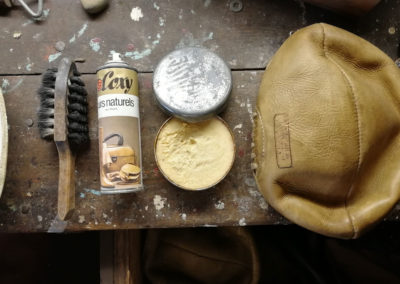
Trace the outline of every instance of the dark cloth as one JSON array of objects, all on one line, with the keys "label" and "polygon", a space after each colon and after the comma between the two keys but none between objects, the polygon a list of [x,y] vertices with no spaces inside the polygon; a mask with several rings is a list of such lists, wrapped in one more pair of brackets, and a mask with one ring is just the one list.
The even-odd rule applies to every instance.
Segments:
[{"label": "dark cloth", "polygon": [[294,225],[284,226],[261,226],[241,228],[202,228],[149,230],[145,235],[145,241],[143,253],[144,275],[147,283],[230,283],[297,283],[336,283],[400,283],[400,225],[396,224],[384,223],[358,240],[340,240],[323,236],[306,230]]},{"label": "dark cloth", "polygon": [[258,259],[252,236],[244,228],[197,228],[195,229],[172,229],[150,230],[147,232],[144,250],[144,260],[145,274],[149,282],[154,283],[171,283],[178,284],[189,283],[193,284],[200,283],[211,283],[215,284],[222,283],[238,284],[247,283],[258,283]]}]

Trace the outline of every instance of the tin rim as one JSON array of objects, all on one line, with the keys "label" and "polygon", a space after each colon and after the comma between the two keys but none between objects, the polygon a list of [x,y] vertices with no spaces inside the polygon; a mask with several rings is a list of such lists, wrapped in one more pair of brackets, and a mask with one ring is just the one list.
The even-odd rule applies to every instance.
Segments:
[{"label": "tin rim", "polygon": [[236,158],[236,145],[233,133],[226,121],[221,118],[222,117],[216,116],[215,116],[209,119],[216,118],[221,121],[226,128],[229,132],[232,140],[233,146],[233,154],[232,161],[230,165],[226,171],[221,177],[219,180],[209,186],[195,189],[190,188],[179,185],[166,175],[160,166],[156,152],[157,146],[158,138],[161,132],[161,131],[170,120],[174,118],[178,119],[180,119],[175,117],[171,116],[163,123],[159,129],[155,138],[154,145],[154,155],[157,167],[164,177],[166,179],[172,184],[177,187],[184,190],[191,191],[201,191],[209,189],[216,186],[218,184],[226,177],[232,168]]}]

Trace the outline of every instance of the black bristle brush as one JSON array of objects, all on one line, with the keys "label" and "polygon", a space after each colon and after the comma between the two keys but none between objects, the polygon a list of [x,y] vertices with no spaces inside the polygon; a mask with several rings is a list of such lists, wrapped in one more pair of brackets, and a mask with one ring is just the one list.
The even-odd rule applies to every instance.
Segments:
[{"label": "black bristle brush", "polygon": [[48,140],[53,139],[57,147],[59,158],[58,202],[58,215],[61,220],[65,220],[70,217],[75,206],[75,184],[74,180],[75,164],[75,159],[77,151],[89,142],[88,129],[88,117],[87,94],[84,83],[80,78],[80,74],[77,70],[75,63],[68,58],[63,58],[60,62],[58,68],[49,68],[43,75],[42,80],[42,84],[38,91],[40,99],[40,107],[38,113],[38,125],[41,137]]}]

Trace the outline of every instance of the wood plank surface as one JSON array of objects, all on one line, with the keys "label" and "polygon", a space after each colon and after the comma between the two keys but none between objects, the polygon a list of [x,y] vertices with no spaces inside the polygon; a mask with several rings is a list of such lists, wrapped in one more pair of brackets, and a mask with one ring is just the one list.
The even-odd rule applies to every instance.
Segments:
[{"label": "wood plank surface", "polygon": [[[359,19],[343,17],[293,0],[277,0],[243,1],[243,10],[235,13],[229,9],[229,1],[194,0],[160,1],[110,1],[110,7],[99,16],[89,16],[81,9],[79,1],[44,0],[45,13],[41,21],[33,22],[18,6],[10,9],[0,6],[0,85],[3,89],[9,124],[9,155],[6,182],[0,202],[0,231],[15,232],[57,232],[87,230],[167,227],[216,226],[264,224],[287,224],[286,220],[267,205],[257,189],[250,167],[252,115],[263,70],[271,57],[291,32],[315,22],[324,21],[350,30],[371,41],[396,60],[397,56],[400,20],[397,15],[400,5],[400,0],[383,1],[368,15]],[[213,189],[200,192],[187,192],[174,187],[161,176],[156,166],[153,153],[154,138],[160,126],[168,117],[160,111],[153,99],[152,88],[152,71],[163,56],[174,49],[186,46],[201,46],[211,49],[221,56],[233,70],[234,87],[228,107],[222,115],[234,132],[237,151],[234,166],[226,179]],[[95,72],[113,50],[123,53],[129,64],[139,69],[145,191],[138,193],[100,196],[99,188],[96,92]],[[63,56],[86,59],[85,63],[77,65],[89,90],[91,146],[89,150],[78,156],[76,170],[76,209],[70,221],[63,222],[56,219],[58,166],[57,150],[54,143],[44,141],[39,138],[36,115],[39,100],[35,93],[40,83],[40,74],[50,65],[55,66]],[[56,51],[55,44],[61,41],[66,45],[62,51]],[[396,221],[399,217],[397,208],[388,219]]]},{"label": "wood plank surface", "polygon": [[[362,18],[345,18],[305,4],[301,1],[287,0],[275,0],[243,1],[243,9],[239,12],[230,11],[229,1],[201,0],[150,1],[146,0],[128,1],[110,1],[109,9],[96,16],[89,16],[82,9],[78,0],[54,0],[44,3],[44,15],[40,21],[33,22],[19,6],[11,9],[0,8],[0,56],[2,63],[0,67],[0,74],[24,74],[41,73],[50,64],[56,63],[64,56],[87,59],[81,67],[82,72],[92,73],[105,62],[112,51],[121,52],[128,63],[144,72],[152,71],[163,56],[176,48],[188,46],[203,46],[220,54],[232,69],[264,68],[271,57],[291,32],[310,24],[323,21],[345,28],[375,43],[392,57],[396,58],[398,39],[398,31],[393,34],[388,32],[390,27],[399,28],[399,24],[397,12],[400,5],[398,0],[384,1],[368,15]],[[65,44],[64,49],[59,52],[56,48],[57,41]]]},{"label": "wood plank surface", "polygon": [[[246,68],[263,67],[280,44],[286,39],[290,32],[301,26],[302,18],[301,7],[293,1],[247,1],[242,12],[234,13],[229,8],[229,1],[150,1],[146,0],[130,1],[110,1],[109,9],[96,17],[89,17],[82,9],[79,1],[52,0],[45,3],[45,15],[41,21],[33,22],[19,9],[15,8],[10,11],[5,18],[0,19],[5,24],[0,26],[0,37],[2,41],[0,53],[10,55],[6,65],[1,65],[0,74],[13,74],[40,73],[51,63],[59,61],[62,56],[86,58],[86,62],[80,69],[84,72],[93,72],[104,63],[112,50],[122,53],[127,61],[141,71],[152,71],[161,58],[170,51],[179,47],[199,45],[209,48],[222,55],[232,68]],[[56,50],[55,46],[60,40],[66,45],[62,53]],[[14,38],[15,33],[21,33],[20,38]],[[290,21],[282,17],[285,12]]]},{"label": "wood plank surface", "polygon": [[227,121],[235,136],[237,153],[233,168],[225,179],[214,188],[200,192],[187,192],[173,186],[161,176],[157,168],[153,152],[154,139],[160,126],[168,117],[159,108],[153,98],[151,85],[152,74],[140,74],[139,78],[141,103],[142,141],[145,191],[136,193],[112,195],[99,195],[99,183],[97,126],[96,83],[95,75],[84,75],[83,79],[88,86],[90,111],[89,121],[91,143],[90,149],[78,156],[76,164],[76,209],[69,223],[56,220],[58,165],[57,151],[54,142],[44,141],[40,139],[36,121],[36,111],[40,102],[34,92],[40,84],[40,76],[1,76],[0,80],[7,79],[11,87],[4,94],[8,114],[10,143],[6,183],[0,203],[0,231],[46,231],[55,232],[68,230],[163,227],[205,226],[251,224],[268,224],[286,222],[266,204],[256,187],[250,166],[252,115],[262,71],[239,71],[233,73],[234,85],[231,98],[227,108],[221,117]]}]

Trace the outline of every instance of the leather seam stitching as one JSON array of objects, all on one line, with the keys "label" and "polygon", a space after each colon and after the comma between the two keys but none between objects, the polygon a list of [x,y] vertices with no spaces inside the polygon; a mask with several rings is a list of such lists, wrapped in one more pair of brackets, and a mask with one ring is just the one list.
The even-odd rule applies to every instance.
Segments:
[{"label": "leather seam stitching", "polygon": [[[265,135],[265,131],[263,121],[263,117],[262,117],[260,112],[258,108],[259,107],[256,107],[256,111],[258,116],[259,116],[258,122],[260,122],[262,133],[262,150],[261,154],[262,160],[263,162],[265,158],[265,140],[266,142]],[[258,164],[257,167],[259,166]],[[259,172],[258,170],[257,172]]]},{"label": "leather seam stitching", "polygon": [[[357,102],[357,100],[353,86],[350,79],[344,70],[338,65],[336,61],[329,57],[326,51],[325,38],[326,36],[324,27],[321,23],[320,25],[322,29],[323,39],[322,38],[323,50],[324,56],[329,60],[336,66],[343,76],[349,85],[352,96],[356,114],[357,121],[358,141],[358,163],[357,167],[356,176],[358,175],[360,169],[361,161],[361,145],[362,141],[361,136],[361,132],[359,108]],[[353,230],[352,239],[356,235],[356,231],[351,214],[350,213],[347,206],[348,199],[353,189],[354,181],[353,177],[353,181],[347,192],[345,200],[345,209],[347,213],[349,220]]]}]

